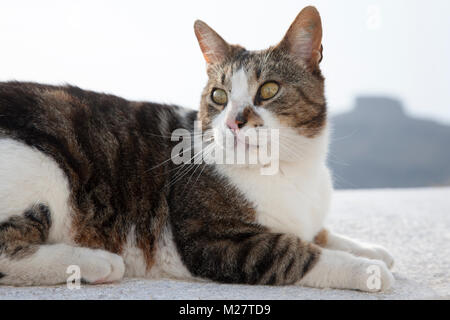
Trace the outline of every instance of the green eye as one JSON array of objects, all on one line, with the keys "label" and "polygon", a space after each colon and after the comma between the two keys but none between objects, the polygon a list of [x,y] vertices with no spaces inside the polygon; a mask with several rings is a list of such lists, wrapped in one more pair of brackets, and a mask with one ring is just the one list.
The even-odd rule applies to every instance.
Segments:
[{"label": "green eye", "polygon": [[214,89],[211,95],[213,101],[217,104],[221,105],[225,105],[227,102],[227,95],[225,91],[221,89]]},{"label": "green eye", "polygon": [[260,87],[260,98],[264,100],[267,100],[274,97],[277,93],[279,89],[279,85],[277,83],[273,82],[267,82]]}]

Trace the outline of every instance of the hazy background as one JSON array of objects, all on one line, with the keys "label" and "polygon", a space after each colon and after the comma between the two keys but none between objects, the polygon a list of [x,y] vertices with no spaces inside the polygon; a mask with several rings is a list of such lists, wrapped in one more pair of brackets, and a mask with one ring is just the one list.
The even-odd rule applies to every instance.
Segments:
[{"label": "hazy background", "polygon": [[206,81],[205,66],[192,29],[194,19],[202,19],[213,27],[229,42],[242,44],[249,49],[263,49],[279,41],[299,11],[306,5],[314,4],[321,13],[324,31],[324,55],[322,70],[327,79],[326,90],[330,112],[333,116],[334,132],[330,160],[336,176],[336,186],[345,188],[450,185],[450,134],[446,125],[450,124],[450,1],[443,0],[415,1],[410,0],[380,1],[347,0],[301,1],[230,0],[220,1],[39,1],[1,0],[0,5],[0,80],[28,80],[55,84],[70,83],[84,88],[116,94],[130,99],[174,103],[197,109],[202,87]]}]

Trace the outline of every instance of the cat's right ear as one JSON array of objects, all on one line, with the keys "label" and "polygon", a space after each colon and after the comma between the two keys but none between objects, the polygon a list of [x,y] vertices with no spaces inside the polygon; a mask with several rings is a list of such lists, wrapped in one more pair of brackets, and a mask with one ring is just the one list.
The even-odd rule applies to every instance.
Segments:
[{"label": "cat's right ear", "polygon": [[197,38],[202,52],[205,59],[208,64],[214,64],[223,62],[227,57],[230,53],[231,48],[229,44],[218,34],[214,30],[201,20],[196,20],[194,26],[195,34]]},{"label": "cat's right ear", "polygon": [[294,59],[294,60],[307,65],[312,69],[316,69],[321,61],[323,48],[321,43],[322,37],[322,27],[320,15],[316,8],[311,6],[307,6],[297,16],[295,20],[291,25],[284,38],[278,45],[277,47],[289,53]]}]

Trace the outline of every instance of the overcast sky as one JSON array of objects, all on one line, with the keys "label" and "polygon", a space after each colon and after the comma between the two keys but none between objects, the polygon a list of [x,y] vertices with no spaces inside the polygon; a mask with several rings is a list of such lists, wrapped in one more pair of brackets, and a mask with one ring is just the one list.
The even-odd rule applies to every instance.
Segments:
[{"label": "overcast sky", "polygon": [[401,98],[411,114],[429,117],[450,123],[450,1],[442,0],[414,1],[410,0],[380,1],[346,0],[300,1],[274,0],[134,1],[130,0],[116,1],[42,1],[1,0],[0,5],[0,80],[28,80],[54,84],[69,83],[88,89],[112,93],[131,99],[181,104],[188,107],[197,108],[202,88],[206,80],[205,65],[193,32],[193,21],[203,19],[231,43],[238,43],[250,49],[263,49],[279,41],[299,11],[306,5],[313,4],[318,8],[322,16],[324,32],[324,59],[321,67],[327,79],[327,98],[331,112],[338,112],[352,106],[355,96],[361,94],[378,94]]}]

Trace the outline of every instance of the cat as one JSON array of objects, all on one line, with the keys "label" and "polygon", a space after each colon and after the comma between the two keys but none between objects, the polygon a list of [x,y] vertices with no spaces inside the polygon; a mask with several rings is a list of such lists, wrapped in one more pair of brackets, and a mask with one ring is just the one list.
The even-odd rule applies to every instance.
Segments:
[{"label": "cat", "polygon": [[[193,279],[228,283],[302,286],[379,291],[388,290],[395,282],[390,272],[394,260],[384,247],[359,242],[329,231],[324,225],[332,194],[332,182],[326,163],[329,129],[324,91],[324,78],[319,67],[323,54],[321,17],[315,7],[306,7],[298,15],[281,41],[267,50],[249,51],[238,45],[230,45],[203,21],[195,21],[194,30],[207,65],[208,81],[203,91],[198,112],[171,105],[130,101],[111,95],[92,92],[72,86],[56,86],[22,82],[4,82],[0,84],[0,285],[49,285],[66,283],[68,266],[78,266],[82,282],[89,284],[116,282],[125,277]],[[211,149],[230,154],[239,148],[250,154],[273,145],[270,161],[235,163],[213,161]],[[205,160],[178,164],[171,159],[185,153],[173,152],[180,142],[172,134],[180,128],[193,139],[202,137],[202,144],[189,143],[196,155],[202,154]],[[276,130],[277,134],[263,144],[247,142],[246,133]],[[268,174],[260,171],[276,162],[275,170]]]}]

